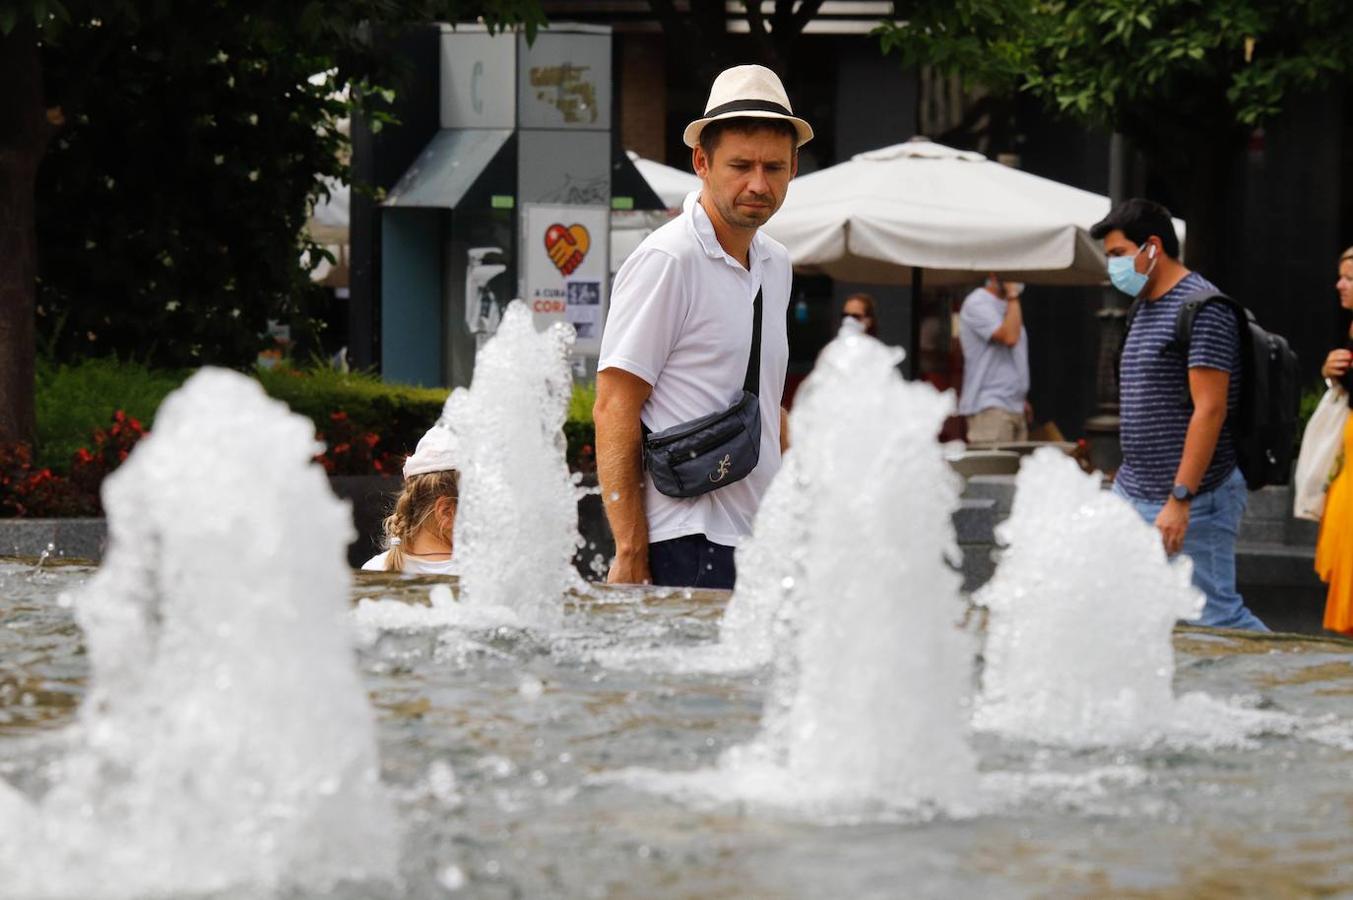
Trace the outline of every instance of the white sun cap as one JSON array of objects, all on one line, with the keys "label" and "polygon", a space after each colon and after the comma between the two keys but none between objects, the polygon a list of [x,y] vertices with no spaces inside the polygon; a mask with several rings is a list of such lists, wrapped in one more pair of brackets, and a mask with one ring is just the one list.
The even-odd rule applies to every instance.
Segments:
[{"label": "white sun cap", "polygon": [[731,118],[754,118],[779,119],[791,122],[797,133],[797,147],[810,141],[815,133],[806,121],[793,115],[787,94],[779,78],[772,70],[760,65],[741,65],[724,70],[714,80],[703,117],[694,120],[684,129],[683,140],[687,146],[694,148],[704,127],[711,122]]},{"label": "white sun cap", "polygon": [[420,440],[413,454],[406,459],[403,469],[404,477],[456,469],[459,462],[459,445],[451,430],[439,421]]}]

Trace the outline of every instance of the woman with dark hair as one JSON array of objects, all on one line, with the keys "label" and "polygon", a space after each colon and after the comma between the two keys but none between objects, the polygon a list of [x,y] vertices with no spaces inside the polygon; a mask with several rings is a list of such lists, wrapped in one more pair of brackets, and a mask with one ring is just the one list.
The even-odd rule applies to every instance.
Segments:
[{"label": "woman with dark hair", "polygon": [[[1323,625],[1327,630],[1353,635],[1353,476],[1350,471],[1353,460],[1353,415],[1349,416],[1344,432],[1342,459],[1327,494],[1316,551],[1315,569],[1329,587]],[[1322,374],[1331,390],[1341,390],[1353,407],[1353,326],[1349,317],[1353,310],[1353,246],[1339,257],[1336,287],[1342,311],[1341,346],[1330,352],[1322,368]]]},{"label": "woman with dark hair", "polygon": [[868,335],[877,337],[877,321],[875,300],[869,293],[856,293],[847,297],[843,305],[842,320],[849,318],[858,321]]}]

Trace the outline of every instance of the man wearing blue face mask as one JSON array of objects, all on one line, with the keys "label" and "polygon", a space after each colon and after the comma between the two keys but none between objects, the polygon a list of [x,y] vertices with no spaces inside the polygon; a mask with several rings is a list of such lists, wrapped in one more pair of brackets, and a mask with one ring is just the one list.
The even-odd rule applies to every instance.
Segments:
[{"label": "man wearing blue face mask", "polygon": [[1228,418],[1239,406],[1241,384],[1240,337],[1233,312],[1220,303],[1206,304],[1197,312],[1187,348],[1175,343],[1175,324],[1187,298],[1217,290],[1211,283],[1179,262],[1179,244],[1168,209],[1144,198],[1122,202],[1090,230],[1104,244],[1111,284],[1135,301],[1120,364],[1120,412],[1123,459],[1113,489],[1159,530],[1167,554],[1183,553],[1193,561],[1193,582],[1207,596],[1203,615],[1194,624],[1261,631],[1269,630],[1246,606],[1235,585],[1235,542],[1248,497],[1244,478],[1238,468],[1235,441]]}]

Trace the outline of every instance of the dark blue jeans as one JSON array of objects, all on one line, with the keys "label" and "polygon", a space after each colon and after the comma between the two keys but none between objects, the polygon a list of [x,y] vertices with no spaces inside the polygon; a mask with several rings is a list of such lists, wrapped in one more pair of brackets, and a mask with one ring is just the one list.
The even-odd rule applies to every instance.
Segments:
[{"label": "dark blue jeans", "polygon": [[653,543],[649,547],[650,572],[654,586],[663,586],[732,589],[735,581],[734,548],[710,542],[702,533]]}]

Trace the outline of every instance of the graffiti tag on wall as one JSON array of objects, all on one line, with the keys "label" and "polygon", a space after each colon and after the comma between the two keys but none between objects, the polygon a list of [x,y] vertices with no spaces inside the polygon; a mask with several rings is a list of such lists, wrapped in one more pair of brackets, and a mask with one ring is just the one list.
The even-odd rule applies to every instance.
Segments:
[{"label": "graffiti tag on wall", "polygon": [[596,122],[598,117],[597,91],[594,81],[584,79],[584,74],[590,67],[564,63],[555,66],[531,67],[529,74],[529,80],[538,101],[552,106],[560,112],[566,122],[572,124],[591,124]]}]

